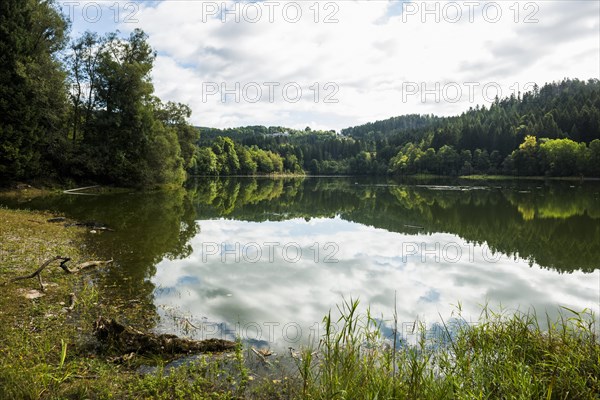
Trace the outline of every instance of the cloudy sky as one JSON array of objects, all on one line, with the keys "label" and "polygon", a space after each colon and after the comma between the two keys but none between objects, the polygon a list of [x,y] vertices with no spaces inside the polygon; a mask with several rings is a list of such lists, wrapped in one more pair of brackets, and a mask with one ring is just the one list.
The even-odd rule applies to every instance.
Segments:
[{"label": "cloudy sky", "polygon": [[531,89],[532,85],[569,78],[587,79],[600,77],[600,1],[415,1],[333,1],[319,0],[238,2],[224,1],[174,0],[130,2],[104,1],[58,1],[72,21],[74,36],[87,29],[100,32],[120,30],[123,34],[140,27],[148,34],[157,56],[152,74],[156,92],[161,99],[187,103],[193,109],[192,124],[221,128],[248,125],[278,125],[298,128],[337,129],[408,113],[456,114],[476,105],[489,104],[497,94],[501,97]]}]

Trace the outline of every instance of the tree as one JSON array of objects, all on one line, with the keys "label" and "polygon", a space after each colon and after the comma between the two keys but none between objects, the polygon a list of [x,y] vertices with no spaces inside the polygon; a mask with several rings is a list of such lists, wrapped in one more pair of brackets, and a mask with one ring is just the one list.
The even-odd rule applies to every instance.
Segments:
[{"label": "tree", "polygon": [[161,103],[159,99],[155,97],[155,105],[157,118],[165,124],[175,130],[184,163],[185,170],[192,168],[195,163],[196,150],[199,137],[199,131],[188,123],[187,119],[189,119],[192,113],[191,109],[188,105],[169,101],[165,104]]},{"label": "tree", "polygon": [[424,172],[429,173],[439,173],[439,164],[437,155],[434,149],[430,147],[425,152],[421,158],[421,164]]},{"label": "tree", "polygon": [[97,69],[100,55],[104,44],[104,39],[99,38],[98,34],[86,31],[81,37],[73,41],[70,46],[71,53],[67,59],[68,73],[68,82],[71,88],[69,95],[72,104],[71,115],[71,124],[72,140],[74,144],[77,141],[79,132],[89,126],[90,121],[96,105],[96,101],[97,81],[98,73]]},{"label": "tree", "polygon": [[65,34],[67,23],[52,1],[24,0],[3,0],[0,4],[0,116],[0,179],[27,179],[38,175],[43,172],[46,162],[44,154],[57,138],[63,127],[66,103],[64,80],[65,75],[57,58],[57,53],[65,46]]},{"label": "tree", "polygon": [[490,166],[490,158],[488,154],[487,150],[476,149],[473,155],[473,165],[477,173],[488,173]]},{"label": "tree", "polygon": [[589,156],[587,162],[587,170],[589,175],[597,177],[600,177],[600,139],[594,139],[589,145]]},{"label": "tree", "polygon": [[579,174],[583,171],[586,148],[584,143],[579,144],[569,139],[556,139],[552,140],[548,140],[540,144],[539,151],[540,163],[543,171],[552,176],[570,176]]},{"label": "tree", "polygon": [[221,175],[227,175],[239,173],[240,167],[239,159],[235,149],[235,145],[231,138],[219,136],[213,144],[212,149],[217,157],[217,163],[218,173]]},{"label": "tree", "polygon": [[73,159],[68,161],[74,166],[79,176],[127,186],[180,185],[185,178],[184,168],[191,168],[195,161],[197,131],[186,122],[192,111],[185,105],[174,103],[163,104],[153,94],[154,89],[150,77],[155,55],[143,31],[136,29],[126,38],[120,38],[114,32],[102,38],[88,32],[71,44],[70,73],[72,110],[71,114],[72,138],[71,152]]},{"label": "tree", "polygon": [[309,164],[309,172],[313,175],[318,175],[320,172],[320,168],[319,163],[316,159],[312,158]]},{"label": "tree", "polygon": [[267,155],[271,161],[273,167],[272,172],[276,173],[280,173],[283,172],[283,160],[281,156],[271,151],[267,151],[266,153]]},{"label": "tree", "polygon": [[459,171],[460,156],[452,146],[445,145],[440,148],[438,152],[438,156],[440,164],[440,169],[447,172],[444,174],[452,175],[456,175]]},{"label": "tree", "polygon": [[533,176],[538,175],[540,170],[539,166],[538,151],[538,146],[536,137],[530,135],[525,137],[524,141],[519,146],[519,148],[512,153],[511,157],[514,163],[514,167],[519,175]]},{"label": "tree", "polygon": [[252,153],[244,146],[236,144],[235,149],[236,147],[236,152],[238,156],[240,167],[240,174],[251,175],[257,173],[257,167],[258,167],[257,163],[253,158]]},{"label": "tree", "polygon": [[372,160],[371,153],[365,151],[361,151],[358,155],[351,159],[350,165],[351,171],[354,174],[363,175],[371,173]]},{"label": "tree", "polygon": [[202,147],[198,149],[197,156],[197,160],[196,164],[194,168],[195,174],[202,175],[217,175],[218,173],[217,157],[210,147]]}]

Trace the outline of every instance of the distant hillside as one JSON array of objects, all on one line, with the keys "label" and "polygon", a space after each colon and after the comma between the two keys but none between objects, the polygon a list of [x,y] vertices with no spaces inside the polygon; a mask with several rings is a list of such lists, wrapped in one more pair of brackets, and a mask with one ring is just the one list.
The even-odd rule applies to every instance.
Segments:
[{"label": "distant hillside", "polygon": [[[314,131],[307,127],[303,130],[280,127],[251,126],[225,129],[200,128],[201,134],[198,143],[205,153],[205,161],[214,158],[206,148],[210,147],[217,157],[221,149],[213,143],[220,137],[230,139],[243,154],[245,146],[257,159],[259,150],[268,151],[271,158],[281,157],[283,163],[280,172],[297,172],[301,170],[314,174],[369,174],[373,175],[426,173],[444,175],[492,174],[569,176],[600,176],[600,82],[597,78],[586,81],[565,79],[538,87],[529,92],[497,100],[489,106],[478,106],[452,118],[432,115],[405,115],[343,129],[339,135],[334,131]],[[195,173],[200,173],[207,164],[219,174],[227,173],[226,162],[222,160],[213,168],[213,162],[198,164]],[[255,170],[250,162],[249,171]],[[237,165],[234,160],[228,164]]]},{"label": "distant hillside", "polygon": [[364,137],[368,134],[377,132],[391,135],[419,129],[427,128],[443,119],[434,115],[430,115],[408,114],[374,122],[370,122],[362,125],[342,129],[341,134],[358,138]]},{"label": "distant hillside", "polygon": [[438,117],[431,115],[405,115],[349,128],[343,129],[342,134],[353,137],[375,139],[385,136],[405,136],[408,141],[437,150],[445,145],[453,146],[457,151],[482,149],[491,152],[495,150],[505,157],[518,147],[527,135],[550,139],[569,138],[576,142],[590,143],[593,139],[600,139],[600,82],[597,78],[586,81],[564,79],[564,80],[547,84],[540,88],[535,86],[533,90],[522,95],[499,99],[488,108],[484,106],[472,108],[458,116],[450,117]]}]

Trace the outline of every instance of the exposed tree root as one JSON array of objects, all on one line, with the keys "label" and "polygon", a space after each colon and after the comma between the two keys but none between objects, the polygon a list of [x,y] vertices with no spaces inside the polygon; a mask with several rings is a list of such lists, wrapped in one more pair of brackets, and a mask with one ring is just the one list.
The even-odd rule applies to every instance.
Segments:
[{"label": "exposed tree root", "polygon": [[198,341],[184,338],[180,338],[174,335],[163,334],[159,335],[151,333],[142,332],[132,327],[123,325],[112,319],[108,319],[102,316],[97,319],[94,325],[94,333],[99,341],[122,354],[128,354],[132,353],[141,354],[175,354],[205,352],[217,352],[232,351],[236,346],[235,342],[219,339],[210,339]]}]

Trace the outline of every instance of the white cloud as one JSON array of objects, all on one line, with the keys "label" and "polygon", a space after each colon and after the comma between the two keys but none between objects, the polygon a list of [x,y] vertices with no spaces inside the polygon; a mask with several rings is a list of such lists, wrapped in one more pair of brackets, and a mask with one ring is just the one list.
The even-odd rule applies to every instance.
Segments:
[{"label": "white cloud", "polygon": [[[586,1],[519,2],[481,2],[472,9],[474,21],[469,22],[470,10],[467,2],[391,2],[377,1],[309,2],[226,3],[229,10],[238,8],[240,19],[237,23],[234,14],[225,14],[226,22],[206,12],[221,8],[221,2],[193,1],[144,2],[136,14],[137,24],[119,24],[123,32],[138,26],[145,30],[159,55],[153,74],[157,93],[161,98],[188,103],[194,111],[192,121],[197,125],[223,127],[256,124],[339,129],[347,126],[406,113],[454,114],[485,101],[483,87],[489,83],[488,99],[494,98],[498,86],[503,97],[524,88],[527,82],[543,83],[567,77],[585,79],[597,77],[600,66],[600,50],[598,41],[599,3]],[[261,102],[252,103],[242,97],[237,104],[231,94],[223,104],[220,93],[202,99],[203,83],[223,84],[232,91],[239,81],[240,90],[247,84],[255,82],[262,88]],[[296,103],[286,101],[281,89],[287,83],[296,83],[302,87],[302,98]],[[265,82],[277,82],[272,103]],[[290,22],[297,4],[301,9],[301,19],[295,23]],[[402,90],[414,88],[406,85],[414,82],[420,93],[403,95]],[[460,21],[453,24],[443,17],[454,18],[458,9],[462,14]],[[422,94],[421,89],[434,90],[441,98],[437,103],[434,93]],[[423,13],[426,7],[431,11],[436,6],[440,16]],[[323,87],[328,82],[333,82],[340,91]],[[469,82],[477,83],[470,100]],[[338,103],[323,102],[328,93]],[[336,23],[323,23],[326,16],[337,19]],[[497,22],[492,23],[498,6],[501,12]],[[261,9],[262,16],[253,24],[257,9]],[[462,95],[460,101],[452,102],[456,97],[456,87]],[[315,88],[319,88],[319,101],[314,102]],[[316,8],[319,10],[318,23],[314,22]],[[269,8],[273,20],[269,22]]]},{"label": "white cloud", "polygon": [[[360,298],[364,308],[369,304],[374,315],[389,321],[393,314],[393,293],[397,290],[399,322],[411,323],[417,318],[429,322],[439,322],[439,315],[448,318],[459,300],[464,306],[464,318],[476,320],[483,305],[488,301],[491,307],[497,310],[499,306],[515,309],[522,305],[533,306],[539,313],[547,311],[554,317],[558,303],[578,310],[591,306],[597,302],[597,276],[580,272],[557,276],[556,272],[528,265],[526,261],[503,256],[492,262],[493,256],[484,252],[482,246],[469,246],[452,234],[404,235],[341,220],[318,218],[307,222],[303,219],[259,223],[220,219],[199,221],[201,232],[190,241],[195,251],[185,260],[162,260],[151,280],[159,289],[155,294],[155,304],[161,309],[173,309],[197,323],[204,320],[229,325],[255,323],[265,328],[269,322],[279,323],[278,337],[272,338],[285,348],[293,343],[282,344],[281,327],[288,323],[298,323],[306,333],[309,327],[315,326],[330,309],[334,310],[343,298]],[[259,246],[262,250],[260,258],[248,250]],[[302,248],[302,258],[294,263],[298,246]],[[325,262],[325,256],[333,256],[337,263]],[[459,258],[454,242],[463,248]],[[402,248],[402,243],[414,244],[416,251],[406,246]],[[227,243],[229,253],[223,253],[223,243]],[[326,248],[333,240],[340,246]],[[284,257],[285,244],[291,245]],[[162,320],[169,326],[169,317]],[[270,251],[274,259],[270,263]]]}]

